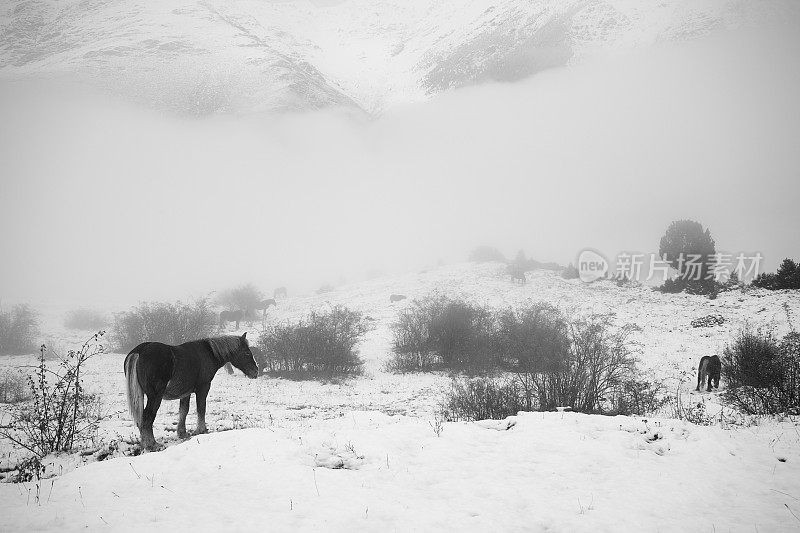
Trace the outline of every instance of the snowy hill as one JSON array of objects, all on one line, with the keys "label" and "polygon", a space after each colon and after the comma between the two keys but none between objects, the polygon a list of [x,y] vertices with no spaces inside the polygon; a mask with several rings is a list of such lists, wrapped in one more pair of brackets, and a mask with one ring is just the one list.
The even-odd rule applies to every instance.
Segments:
[{"label": "snowy hill", "polygon": [[421,0],[414,2],[367,0],[349,0],[321,7],[305,1],[296,2],[167,0],[153,3],[136,0],[96,1],[13,0],[0,5],[0,76],[6,79],[58,76],[74,77],[159,108],[200,115],[216,112],[250,112],[337,107],[374,113],[393,105],[423,100],[440,92],[489,80],[514,81],[548,68],[576,63],[588,56],[671,41],[693,39],[719,29],[734,28],[791,8],[778,2],[744,3],[737,0],[567,0]]},{"label": "snowy hill", "polygon": [[[175,435],[178,402],[163,402],[154,430],[165,451],[135,457],[124,456],[136,431],[126,411],[121,354],[108,354],[90,361],[85,386],[99,394],[105,411],[113,414],[102,423],[95,460],[109,453],[111,458],[82,466],[93,454],[59,457],[48,464],[48,476],[63,471],[64,475],[22,485],[0,484],[1,530],[158,529],[250,530],[266,526],[277,531],[495,530],[512,531],[732,530],[789,531],[796,527],[796,495],[800,493],[800,440],[794,420],[758,419],[737,427],[697,426],[681,420],[554,413],[522,413],[505,421],[447,422],[435,432],[437,407],[450,380],[446,374],[392,374],[383,369],[391,350],[391,325],[403,306],[434,291],[500,308],[547,300],[568,312],[605,314],[616,325],[635,324],[644,376],[667,380],[691,404],[704,403],[714,415],[716,393],[693,392],[698,358],[718,351],[740,326],[774,327],[779,335],[789,330],[784,303],[794,317],[800,315],[800,295],[795,291],[724,292],[714,301],[700,296],[660,294],[643,287],[620,287],[611,282],[581,283],[547,271],[528,272],[526,285],[512,284],[500,263],[450,265],[415,273],[343,285],[325,294],[293,295],[269,310],[268,323],[295,319],[313,310],[340,303],[369,314],[374,325],[358,347],[366,365],[364,376],[341,382],[301,382],[264,377],[253,380],[220,372],[212,384],[207,419],[211,433],[182,442]],[[56,340],[72,347],[76,334],[60,327],[64,308],[42,308],[43,328]],[[724,316],[722,326],[692,328],[691,320],[710,314]],[[31,357],[4,357],[0,366],[30,365]],[[262,323],[241,324],[254,338]],[[409,301],[389,302],[393,293],[407,294]]]}]

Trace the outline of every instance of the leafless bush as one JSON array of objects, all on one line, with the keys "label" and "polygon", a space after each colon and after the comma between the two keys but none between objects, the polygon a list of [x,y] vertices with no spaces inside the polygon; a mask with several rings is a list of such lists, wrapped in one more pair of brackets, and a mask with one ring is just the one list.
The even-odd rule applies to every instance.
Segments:
[{"label": "leafless bush", "polygon": [[201,299],[192,304],[174,303],[143,303],[129,311],[120,313],[115,316],[111,339],[118,350],[125,352],[146,341],[155,341],[171,344],[177,344],[209,336],[217,329],[216,318],[205,299]]},{"label": "leafless bush", "polygon": [[108,322],[107,318],[100,312],[90,309],[83,308],[71,310],[67,313],[64,320],[64,327],[69,329],[88,330],[98,330],[107,326]]},{"label": "leafless bush", "polygon": [[493,347],[493,313],[486,308],[441,296],[430,296],[421,300],[416,300],[402,312],[393,327],[394,343],[394,355],[386,367],[398,371],[432,370],[439,367],[457,371],[478,372],[494,369],[498,364]]},{"label": "leafless bush", "polygon": [[310,377],[318,377],[327,378],[360,373],[363,363],[354,347],[367,330],[367,322],[359,312],[353,311],[343,306],[335,306],[328,311],[313,312],[305,319],[292,323],[273,325],[263,332],[259,338],[258,345],[262,351],[265,368],[267,372],[299,378]]},{"label": "leafless bush", "polygon": [[623,380],[610,397],[608,404],[608,414],[635,416],[651,416],[658,412],[672,400],[662,383],[630,377]]},{"label": "leafless bush", "polygon": [[533,409],[538,405],[538,389],[539,381],[544,373],[552,373],[559,369],[569,357],[570,344],[568,322],[565,316],[556,308],[546,303],[536,303],[517,310],[506,310],[499,313],[496,322],[496,330],[493,336],[495,348],[505,367],[513,371],[524,393],[527,411]]},{"label": "leafless bush", "polygon": [[0,374],[0,403],[16,403],[27,400],[31,397],[27,385],[27,379],[24,373],[15,369],[5,369]]},{"label": "leafless bush", "polygon": [[721,359],[722,365],[722,374],[727,385],[722,398],[730,405],[747,414],[773,414],[798,411],[800,407],[800,334],[792,331],[779,342],[771,332],[761,331],[754,331],[745,326],[725,348]]},{"label": "leafless bush", "polygon": [[635,374],[635,362],[628,337],[630,331],[627,327],[614,331],[606,321],[598,316],[581,319],[569,320],[569,349],[565,352],[566,358],[547,371],[536,374],[533,378],[538,397],[538,405],[540,409],[551,410],[558,406],[570,406],[573,410],[583,412],[608,412],[618,396],[623,393],[623,384]]},{"label": "leafless bush", "polygon": [[55,369],[49,368],[45,358],[46,347],[42,345],[37,366],[33,374],[27,377],[32,400],[14,407],[9,424],[0,426],[0,436],[33,454],[40,459],[53,452],[70,452],[90,440],[95,433],[101,418],[98,401],[95,396],[86,392],[83,387],[83,373],[86,361],[103,351],[103,346],[99,343],[102,331],[94,335],[78,350],[71,350]]},{"label": "leafless bush", "polygon": [[0,355],[33,353],[36,349],[36,343],[35,338],[38,334],[38,319],[35,311],[28,304],[20,304],[15,306],[8,312],[0,312]]},{"label": "leafless bush", "polygon": [[499,378],[481,377],[472,379],[462,378],[454,378],[446,395],[442,410],[444,418],[449,421],[493,419],[500,419],[517,414],[520,411],[526,410],[523,391],[516,380]]}]

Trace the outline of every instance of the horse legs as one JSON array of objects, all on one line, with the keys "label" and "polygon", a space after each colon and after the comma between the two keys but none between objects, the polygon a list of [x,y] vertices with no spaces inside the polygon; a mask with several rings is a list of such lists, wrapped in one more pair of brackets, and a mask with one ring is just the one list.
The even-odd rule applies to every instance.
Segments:
[{"label": "horse legs", "polygon": [[197,420],[197,428],[196,432],[199,434],[203,433],[207,433],[207,429],[205,421],[206,403],[207,396],[210,389],[210,382],[199,385],[195,392],[196,396]]},{"label": "horse legs", "polygon": [[190,395],[180,399],[179,412],[178,424],[177,429],[177,434],[179,438],[183,439],[187,438],[186,425],[186,419],[189,411],[190,403]]},{"label": "horse legs", "polygon": [[147,450],[154,450],[156,447],[156,443],[153,432],[153,424],[162,399],[161,395],[155,394],[153,395],[147,395],[147,404],[143,411],[142,422],[142,426],[140,429],[140,435],[142,447]]}]

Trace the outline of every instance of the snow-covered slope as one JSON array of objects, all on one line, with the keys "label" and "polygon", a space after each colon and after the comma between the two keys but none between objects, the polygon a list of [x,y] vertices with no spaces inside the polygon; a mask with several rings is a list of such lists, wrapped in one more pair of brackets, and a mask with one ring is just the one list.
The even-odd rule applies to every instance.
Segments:
[{"label": "snow-covered slope", "polygon": [[124,0],[105,2],[98,0],[13,0],[0,4],[0,76],[7,78],[61,75],[76,76],[148,104],[184,113],[203,114],[222,111],[245,112],[336,107],[378,112],[390,105],[423,100],[444,90],[488,80],[517,80],[545,69],[582,60],[586,55],[702,36],[716,29],[735,27],[789,8],[778,0],[754,3],[731,0],[416,0],[349,0],[321,7],[308,2],[266,2],[262,0],[166,0],[155,2]]},{"label": "snow-covered slope", "polygon": [[779,439],[775,426],[735,432],[681,422],[553,413],[524,413],[506,420],[499,431],[490,423],[447,423],[438,437],[425,420],[354,411],[341,418],[318,422],[311,431],[289,432],[282,429],[249,429],[199,436],[161,452],[94,463],[56,479],[16,486],[0,483],[0,528],[4,531],[67,531],[111,529],[115,531],[491,531],[610,531],[796,531],[797,494],[800,489],[800,455],[794,433]]},{"label": "snow-covered slope", "polygon": [[[593,416],[568,413],[524,413],[504,422],[444,423],[437,437],[436,410],[450,379],[446,374],[392,374],[383,368],[391,353],[391,325],[402,308],[434,291],[500,308],[547,300],[568,312],[604,314],[616,325],[635,324],[644,378],[664,380],[682,394],[686,405],[708,402],[710,415],[716,393],[694,393],[694,374],[699,357],[717,352],[745,322],[755,327],[774,327],[780,336],[790,329],[789,318],[800,316],[800,295],[795,291],[725,291],[715,301],[699,296],[662,294],[643,287],[620,287],[608,281],[586,284],[545,271],[528,272],[526,285],[512,284],[500,263],[448,265],[425,271],[343,285],[321,295],[291,295],[268,312],[268,323],[295,319],[313,310],[341,303],[371,316],[373,326],[358,347],[366,362],[364,375],[338,383],[301,382],[265,377],[253,380],[220,372],[213,382],[206,415],[211,433],[182,442],[175,437],[178,402],[163,402],[155,423],[155,435],[167,450],[128,458],[135,430],[126,409],[121,354],[107,354],[91,360],[85,374],[86,388],[98,394],[109,417],[102,423],[95,459],[110,453],[110,459],[74,469],[93,457],[75,454],[47,460],[47,475],[70,473],[37,483],[16,486],[0,483],[0,530],[154,529],[249,530],[266,527],[278,531],[496,530],[525,531],[732,530],[789,531],[796,526],[797,496],[800,492],[800,439],[795,420],[754,420],[755,425],[702,427],[681,420]],[[67,348],[81,336],[60,326],[65,308],[42,308],[42,331]],[[708,314],[723,315],[722,326],[693,328],[690,321]],[[0,367],[31,365],[31,356],[0,358]],[[242,324],[240,329],[255,337],[262,323]],[[14,462],[14,454],[4,442],[0,451],[3,461]],[[407,294],[408,300],[391,303],[390,294]],[[194,425],[194,402],[188,425]]]}]

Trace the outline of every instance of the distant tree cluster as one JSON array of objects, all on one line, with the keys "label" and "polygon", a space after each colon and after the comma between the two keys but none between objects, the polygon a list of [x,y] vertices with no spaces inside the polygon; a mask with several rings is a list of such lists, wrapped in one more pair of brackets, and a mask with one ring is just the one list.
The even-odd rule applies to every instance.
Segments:
[{"label": "distant tree cluster", "polygon": [[507,261],[504,255],[497,248],[486,245],[481,245],[472,250],[469,255],[468,260],[471,262],[481,263],[488,262],[499,262],[506,263]]},{"label": "distant tree cluster", "polygon": [[38,335],[38,320],[36,312],[28,304],[19,304],[7,312],[0,311],[0,355],[11,355],[32,353],[37,350],[36,336]]},{"label": "distant tree cluster", "polygon": [[716,289],[716,283],[713,275],[714,257],[716,253],[715,244],[709,229],[704,229],[701,223],[686,219],[672,222],[661,239],[659,247],[659,255],[667,261],[678,273],[677,277],[667,281],[661,286],[660,291],[671,293],[686,292],[692,294],[712,294]]},{"label": "distant tree cluster", "polygon": [[67,313],[64,320],[64,326],[69,329],[86,330],[100,330],[106,327],[108,323],[107,318],[101,313],[91,309],[82,308],[72,310]]},{"label": "distant tree cluster", "polygon": [[215,303],[233,311],[241,310],[248,319],[256,318],[258,309],[264,297],[263,293],[251,283],[222,291],[215,297]]},{"label": "distant tree cluster", "polygon": [[800,266],[791,259],[787,258],[783,260],[776,273],[761,273],[752,281],[752,285],[758,287],[771,290],[788,289],[800,289]]}]

